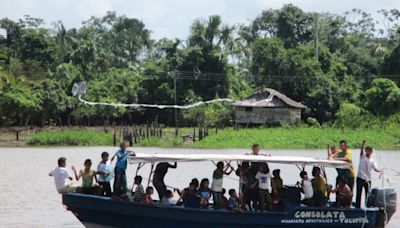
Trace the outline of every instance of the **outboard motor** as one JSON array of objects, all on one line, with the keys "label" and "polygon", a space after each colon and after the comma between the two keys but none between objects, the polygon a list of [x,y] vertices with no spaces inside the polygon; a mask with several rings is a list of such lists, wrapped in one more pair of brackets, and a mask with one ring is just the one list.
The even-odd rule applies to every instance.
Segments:
[{"label": "outboard motor", "polygon": [[385,222],[388,222],[394,213],[395,213],[397,204],[397,194],[395,189],[393,188],[385,188],[381,189],[376,188],[372,189],[369,197],[368,198],[367,207],[377,207],[381,209],[381,213],[379,214],[378,223],[379,225],[384,226]]}]

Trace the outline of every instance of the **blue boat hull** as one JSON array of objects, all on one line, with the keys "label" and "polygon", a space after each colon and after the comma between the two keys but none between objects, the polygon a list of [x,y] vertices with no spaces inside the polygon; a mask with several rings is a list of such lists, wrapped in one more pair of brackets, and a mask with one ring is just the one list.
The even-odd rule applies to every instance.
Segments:
[{"label": "blue boat hull", "polygon": [[63,203],[86,227],[99,227],[103,226],[110,227],[189,227],[193,228],[200,227],[279,227],[338,227],[378,227],[380,210],[378,208],[356,209],[321,208],[313,207],[293,206],[282,212],[251,212],[239,213],[223,210],[218,210],[192,209],[177,207],[171,207],[151,206],[130,202],[113,200],[109,198],[96,196],[73,193],[63,194]]}]

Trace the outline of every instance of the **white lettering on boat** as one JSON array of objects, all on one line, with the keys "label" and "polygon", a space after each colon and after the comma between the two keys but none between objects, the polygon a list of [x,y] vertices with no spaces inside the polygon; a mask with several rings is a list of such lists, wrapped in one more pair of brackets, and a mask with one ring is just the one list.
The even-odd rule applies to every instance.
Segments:
[{"label": "white lettering on boat", "polygon": [[349,224],[368,224],[369,222],[368,218],[364,216],[360,217],[354,217],[350,218],[346,217],[346,215],[344,211],[296,211],[294,214],[294,218],[283,219],[282,218],[281,223],[287,224],[290,223],[295,224],[312,223],[316,224],[323,223],[328,223]]}]

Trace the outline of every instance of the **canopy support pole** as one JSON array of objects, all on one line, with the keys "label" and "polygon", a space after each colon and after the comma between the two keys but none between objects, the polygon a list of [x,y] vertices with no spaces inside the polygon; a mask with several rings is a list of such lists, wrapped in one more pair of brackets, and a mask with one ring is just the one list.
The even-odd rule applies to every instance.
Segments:
[{"label": "canopy support pole", "polygon": [[146,163],[138,163],[138,166],[136,170],[135,176],[137,176],[139,171]]},{"label": "canopy support pole", "polygon": [[152,162],[151,165],[151,167],[148,180],[147,187],[149,187],[151,180],[151,179],[153,172],[154,166],[154,162]]}]

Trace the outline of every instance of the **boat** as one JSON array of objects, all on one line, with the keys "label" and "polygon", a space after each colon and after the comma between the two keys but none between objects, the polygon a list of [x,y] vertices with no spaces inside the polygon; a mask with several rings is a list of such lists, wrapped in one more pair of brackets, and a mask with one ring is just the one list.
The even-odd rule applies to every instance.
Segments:
[{"label": "boat", "polygon": [[[76,193],[66,193],[62,195],[63,204],[87,227],[220,227],[314,227],[384,227],[396,210],[396,192],[393,188],[373,189],[366,208],[313,207],[302,205],[300,199],[300,188],[295,186],[284,186],[285,197],[283,208],[278,211],[247,211],[240,213],[227,210],[200,209],[188,208],[172,205],[168,207],[157,205],[149,205],[99,196]],[[130,163],[150,163],[153,167],[156,162],[187,162],[220,161],[231,162],[235,161],[262,162],[284,164],[292,164],[298,166],[315,166],[335,168],[349,168],[349,163],[338,161],[305,157],[251,155],[217,154],[159,154],[137,153],[129,158]]]}]

